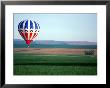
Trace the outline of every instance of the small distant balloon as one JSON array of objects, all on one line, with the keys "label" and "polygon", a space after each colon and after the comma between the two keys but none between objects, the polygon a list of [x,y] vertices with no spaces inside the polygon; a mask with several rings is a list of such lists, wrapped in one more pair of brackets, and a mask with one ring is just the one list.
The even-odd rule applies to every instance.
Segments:
[{"label": "small distant balloon", "polygon": [[30,43],[32,42],[34,38],[38,36],[38,33],[40,28],[39,24],[35,21],[29,20],[22,20],[18,25],[18,29],[19,33],[25,41],[29,48]]}]

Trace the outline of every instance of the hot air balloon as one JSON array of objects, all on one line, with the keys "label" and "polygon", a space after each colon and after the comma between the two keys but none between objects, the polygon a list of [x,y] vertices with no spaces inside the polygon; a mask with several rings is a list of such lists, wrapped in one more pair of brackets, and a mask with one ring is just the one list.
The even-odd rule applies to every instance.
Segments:
[{"label": "hot air balloon", "polygon": [[18,31],[19,33],[25,41],[29,48],[30,43],[32,42],[35,37],[37,37],[40,27],[38,23],[34,21],[30,20],[25,20],[21,21],[18,25]]}]

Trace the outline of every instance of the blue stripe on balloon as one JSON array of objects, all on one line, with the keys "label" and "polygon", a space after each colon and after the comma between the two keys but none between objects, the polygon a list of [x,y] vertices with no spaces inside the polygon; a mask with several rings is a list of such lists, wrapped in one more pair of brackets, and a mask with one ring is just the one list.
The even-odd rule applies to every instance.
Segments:
[{"label": "blue stripe on balloon", "polygon": [[38,23],[37,24],[39,30],[40,28],[40,27]]},{"label": "blue stripe on balloon", "polygon": [[30,29],[33,29],[33,24],[31,20],[30,21]]},{"label": "blue stripe on balloon", "polygon": [[36,22],[34,20],[35,25],[35,29],[38,29]]},{"label": "blue stripe on balloon", "polygon": [[22,21],[20,25],[20,30],[22,28],[23,30],[23,25],[24,21]]},{"label": "blue stripe on balloon", "polygon": [[23,28],[28,29],[28,19],[25,23],[25,27]]},{"label": "blue stripe on balloon", "polygon": [[18,24],[18,28],[19,30],[19,25],[21,24]]},{"label": "blue stripe on balloon", "polygon": [[21,21],[18,26],[18,29],[20,29],[20,25],[22,21]]},{"label": "blue stripe on balloon", "polygon": [[[39,28],[40,30],[40,25]],[[39,25],[39,24],[38,23],[38,25]]]}]

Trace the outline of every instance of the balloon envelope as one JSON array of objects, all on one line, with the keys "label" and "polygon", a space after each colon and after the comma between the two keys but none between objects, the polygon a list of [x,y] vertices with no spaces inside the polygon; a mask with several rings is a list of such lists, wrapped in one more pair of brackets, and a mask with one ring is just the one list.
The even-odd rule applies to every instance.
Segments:
[{"label": "balloon envelope", "polygon": [[34,21],[28,20],[25,20],[21,21],[18,25],[18,29],[19,33],[25,41],[26,43],[26,44],[30,45],[30,44],[33,40],[36,36],[37,37],[39,30],[37,30],[41,28],[40,27],[38,23]]}]

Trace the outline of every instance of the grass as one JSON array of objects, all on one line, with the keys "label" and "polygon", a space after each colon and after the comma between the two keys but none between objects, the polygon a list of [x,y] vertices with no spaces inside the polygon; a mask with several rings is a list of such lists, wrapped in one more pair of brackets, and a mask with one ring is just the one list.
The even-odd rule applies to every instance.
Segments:
[{"label": "grass", "polygon": [[14,56],[14,75],[96,75],[97,73],[97,61],[96,56],[88,56],[72,55],[41,55],[29,54],[15,53]]}]

